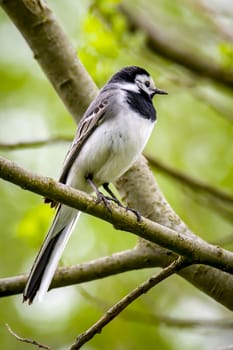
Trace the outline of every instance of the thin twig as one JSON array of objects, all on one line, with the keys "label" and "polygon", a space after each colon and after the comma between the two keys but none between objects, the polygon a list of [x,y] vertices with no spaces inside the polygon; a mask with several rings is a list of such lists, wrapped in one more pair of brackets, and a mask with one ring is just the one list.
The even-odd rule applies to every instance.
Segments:
[{"label": "thin twig", "polygon": [[[225,99],[221,99],[221,103],[216,97],[217,96],[212,96],[207,93],[203,92],[203,90],[198,88],[198,86],[196,86],[192,88],[191,93],[192,94],[210,108],[216,113],[220,116],[222,116],[226,119],[224,120],[227,121],[232,124],[233,122],[232,108],[232,104],[230,104],[230,105],[226,103]],[[226,97],[226,93],[225,91],[225,95]]]},{"label": "thin twig", "polygon": [[146,155],[146,157],[150,164],[154,167],[164,172],[170,176],[196,190],[209,193],[212,196],[227,203],[228,204],[233,205],[233,196],[216,188],[215,188],[208,184],[191,177],[186,174],[179,171],[163,163],[154,157],[149,156],[151,155]]},{"label": "thin twig", "polygon": [[[198,194],[201,194],[196,198],[201,204],[207,205],[217,212],[219,216],[220,215],[232,222],[233,218],[233,196],[221,190],[187,175],[187,174],[181,172],[165,164],[151,156],[147,155],[146,157],[152,166],[158,169],[167,175],[173,178],[181,183],[191,189],[195,196]],[[199,196],[202,194],[204,196]]]},{"label": "thin twig", "polygon": [[101,333],[102,329],[111,321],[115,318],[128,306],[139,297],[143,294],[147,293],[148,291],[156,285],[176,272],[191,264],[192,263],[183,257],[179,257],[174,261],[167,267],[163,269],[160,273],[155,275],[151,277],[145,282],[140,285],[131,292],[124,297],[117,303],[110,308],[99,320],[86,331],[78,336],[75,343],[71,346],[70,350],[78,350],[98,333]]},{"label": "thin twig", "polygon": [[17,142],[7,143],[0,143],[0,149],[4,151],[21,150],[23,149],[34,148],[45,146],[57,143],[70,142],[71,142],[73,138],[72,137],[60,136],[55,136],[57,137],[53,137],[45,139],[28,141]]},{"label": "thin twig", "polygon": [[8,324],[6,324],[6,326],[9,332],[19,341],[33,345],[34,345],[42,349],[51,350],[52,350],[52,348],[46,345],[40,343],[34,340],[26,338],[23,338],[18,335],[12,330]]},{"label": "thin twig", "polygon": [[[222,117],[231,124],[233,123],[232,106],[231,101],[232,99],[230,90],[229,94],[225,89],[224,92],[215,85],[211,88],[213,88],[215,93],[213,96],[210,92],[205,90],[205,86],[206,86],[204,81],[200,85],[200,77],[194,74],[186,76],[182,75],[174,75],[171,71],[169,74],[169,80],[176,88],[179,87],[180,89],[187,88],[189,89],[191,95],[193,96],[213,110],[218,116]],[[219,93],[219,98],[216,98],[216,93]],[[228,101],[228,95],[229,97],[229,104]],[[223,100],[223,94],[225,98]],[[227,96],[227,102],[225,99]]]}]

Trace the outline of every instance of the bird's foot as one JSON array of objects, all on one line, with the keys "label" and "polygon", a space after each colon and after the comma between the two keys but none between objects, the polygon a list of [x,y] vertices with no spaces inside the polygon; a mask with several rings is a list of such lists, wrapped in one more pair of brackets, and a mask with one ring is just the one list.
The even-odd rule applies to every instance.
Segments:
[{"label": "bird's foot", "polygon": [[111,214],[112,212],[109,202],[110,204],[110,200],[111,201],[115,203],[120,207],[126,210],[126,212],[130,211],[131,212],[136,216],[137,222],[140,222],[142,219],[142,217],[140,213],[136,210],[127,206],[124,206],[118,199],[114,197],[114,198],[109,196],[105,196],[102,192],[98,191],[96,204],[103,202],[105,206]]},{"label": "bird's foot", "polygon": [[142,217],[140,213],[140,212],[135,209],[131,208],[127,206],[124,207],[126,211],[130,211],[131,212],[136,216],[137,222],[141,222],[142,221]]},{"label": "bird's foot", "polygon": [[113,198],[111,198],[106,196],[101,192],[99,191],[95,194],[97,195],[96,204],[98,204],[102,202],[109,212],[112,213],[112,212],[109,201]]}]

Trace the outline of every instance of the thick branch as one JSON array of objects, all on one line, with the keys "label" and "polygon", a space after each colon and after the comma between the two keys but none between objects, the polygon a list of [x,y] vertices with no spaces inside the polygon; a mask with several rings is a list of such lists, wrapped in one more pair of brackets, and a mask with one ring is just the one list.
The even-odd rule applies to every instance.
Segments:
[{"label": "thick branch", "polygon": [[32,1],[20,0],[0,0],[0,4],[5,11],[9,16],[24,37],[31,49],[36,59],[63,102],[77,123],[84,112],[97,93],[97,89],[95,85],[81,63],[78,59],[75,51],[66,35],[52,12],[45,2],[41,0]]},{"label": "thick branch", "polygon": [[[114,254],[81,264],[69,267],[60,267],[56,273],[52,283],[51,288],[55,288],[62,287],[74,284],[78,284],[94,280],[137,269],[152,267],[166,267],[178,256],[165,249],[153,245],[153,249],[147,247],[144,250],[142,246],[138,246],[134,249],[116,253]],[[233,276],[217,269],[202,265],[194,265],[184,269],[178,274],[194,285],[208,295],[229,309],[233,311],[233,300],[232,296],[233,284]],[[0,279],[0,297],[8,296],[22,293],[26,283],[27,278],[26,274],[14,277]]]},{"label": "thick branch", "polygon": [[[135,166],[130,169],[127,173],[121,177],[117,184],[121,195],[130,207],[136,207],[145,216],[161,224],[171,228],[188,236],[193,238],[193,234],[181,220],[166,201],[157,184],[151,172],[148,172],[148,166],[144,159],[141,157]],[[182,276],[187,279],[198,288],[226,306],[225,302],[230,305],[231,310],[233,306],[232,295],[232,290],[228,288],[228,285],[232,285],[232,276],[228,274],[224,274],[220,271],[204,266],[193,266],[182,271]],[[161,256],[166,256],[167,250],[159,247],[145,240],[140,240],[139,245],[141,250],[145,250],[145,254],[150,254],[150,250],[155,251],[159,248]],[[140,201],[138,201],[137,194],[140,193]]]},{"label": "thick branch", "polygon": [[233,253],[227,251],[219,247],[207,243],[194,235],[191,237],[180,232],[178,233],[174,230],[144,218],[139,223],[136,219],[134,214],[130,212],[126,212],[123,208],[114,206],[111,213],[106,209],[104,205],[96,205],[96,201],[90,196],[84,193],[57,182],[51,179],[38,176],[20,167],[15,163],[0,157],[0,177],[8,181],[18,185],[23,188],[65,204],[82,211],[100,218],[111,223],[115,227],[122,230],[133,233],[145,239],[164,247],[172,250],[176,253],[184,256],[189,259],[194,263],[200,263],[208,265],[233,274]]}]

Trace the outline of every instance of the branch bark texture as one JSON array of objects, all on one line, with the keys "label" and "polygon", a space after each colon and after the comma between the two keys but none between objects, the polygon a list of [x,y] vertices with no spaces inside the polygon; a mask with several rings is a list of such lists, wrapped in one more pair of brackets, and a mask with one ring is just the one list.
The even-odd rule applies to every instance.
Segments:
[{"label": "branch bark texture", "polygon": [[[103,278],[125,272],[138,269],[158,267],[165,267],[178,257],[171,252],[155,245],[148,245],[144,247],[138,246],[131,250],[124,251],[115,253],[110,256],[102,257],[98,259],[74,266],[58,268],[52,283],[51,288],[55,288],[62,287],[74,284],[79,284],[90,281]],[[233,280],[232,275],[211,267],[203,265],[193,265],[178,272],[178,274],[208,295],[229,309],[233,311],[233,300],[232,296],[233,284]],[[26,274],[18,276],[5,278],[0,279],[0,297],[4,297],[22,293],[26,283],[27,278]]]},{"label": "branch bark texture", "polygon": [[75,51],[68,38],[51,10],[43,0],[0,0],[1,6],[8,15],[19,30],[32,50],[34,57],[37,61],[46,75],[63,102],[77,123],[86,109],[97,93],[98,89],[79,60]]},{"label": "branch bark texture", "polygon": [[182,232],[178,232],[168,227],[149,220],[145,218],[138,222],[134,214],[130,212],[124,212],[126,210],[116,205],[112,206],[111,213],[106,209],[104,205],[96,205],[96,200],[92,197],[84,193],[57,182],[51,179],[38,176],[20,167],[15,163],[0,157],[0,176],[4,179],[31,191],[39,194],[87,213],[100,218],[112,224],[116,228],[133,233],[144,239],[160,245],[161,246],[170,249],[176,253],[184,256],[194,264],[199,263],[205,264],[233,274],[233,253],[207,243],[203,240],[193,234],[185,234]]}]

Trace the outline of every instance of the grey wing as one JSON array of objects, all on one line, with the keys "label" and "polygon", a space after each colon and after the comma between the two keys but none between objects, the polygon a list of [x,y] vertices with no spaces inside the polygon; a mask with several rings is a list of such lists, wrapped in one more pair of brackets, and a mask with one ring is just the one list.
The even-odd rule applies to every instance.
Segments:
[{"label": "grey wing", "polygon": [[[113,87],[106,90],[102,89],[96,99],[92,102],[83,116],[78,126],[76,134],[74,139],[66,155],[63,165],[63,169],[58,181],[65,184],[67,179],[68,174],[71,168],[83,145],[87,140],[90,134],[108,117],[109,113],[107,113],[108,107],[112,104],[115,97],[115,88]],[[58,203],[45,197],[45,203],[50,203],[51,207],[56,207]]]},{"label": "grey wing", "polygon": [[116,97],[116,91],[117,87],[111,84],[108,84],[108,88],[104,87],[96,98],[90,105],[80,121],[74,140],[67,154],[63,165],[63,169],[58,182],[66,183],[68,173],[80,151],[83,145],[87,140],[89,136],[110,114],[109,112],[112,110],[112,106]]},{"label": "grey wing", "polygon": [[[80,122],[74,139],[66,155],[63,166],[62,172],[60,176],[58,181],[65,184],[67,179],[68,174],[70,170],[84,143],[85,143],[89,136],[101,122],[105,119],[106,115],[105,111],[108,104],[107,99],[100,99],[99,104],[97,104],[98,100],[98,96],[94,103],[91,104],[86,112],[82,118]],[[45,203],[50,203],[50,207],[55,207],[59,204],[57,202],[48,198],[45,198]]]},{"label": "grey wing", "polygon": [[106,117],[106,108],[109,102],[105,99],[101,98],[98,102],[98,98],[93,105],[95,106],[91,105],[86,112],[80,122],[73,142],[67,154],[63,165],[63,169],[58,182],[66,183],[68,173],[73,164],[74,161],[78,155],[84,143],[85,143],[89,136],[103,121]]}]

